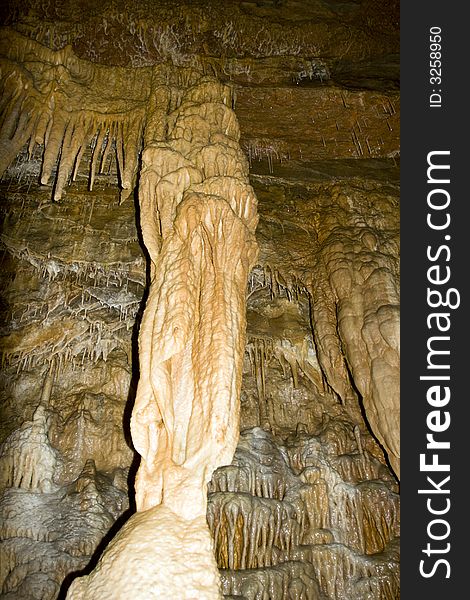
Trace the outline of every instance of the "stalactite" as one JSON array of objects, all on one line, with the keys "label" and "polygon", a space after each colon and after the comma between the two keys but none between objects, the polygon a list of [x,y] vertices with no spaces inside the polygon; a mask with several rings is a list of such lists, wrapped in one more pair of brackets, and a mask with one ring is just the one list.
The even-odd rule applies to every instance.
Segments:
[{"label": "stalactite", "polygon": [[[386,450],[395,474],[399,477],[399,294],[396,260],[393,256],[393,234],[389,242],[377,228],[373,234],[367,224],[359,220],[352,233],[351,227],[336,227],[322,240],[316,272],[318,281],[311,286],[312,310],[316,326],[315,335],[319,360],[329,382],[346,404],[351,403],[348,397],[349,377],[353,378],[356,388],[360,394],[372,430]],[[338,198],[338,202],[346,202],[346,198]]]},{"label": "stalactite", "polygon": [[240,597],[252,600],[326,600],[321,592],[314,569],[310,564],[292,561],[259,570],[224,570],[221,574],[222,583],[224,594],[234,598]]},{"label": "stalactite", "polygon": [[[346,483],[334,468],[334,459],[341,450],[357,451],[357,436],[342,425],[332,426],[330,436],[317,437],[303,434],[303,438],[296,437],[282,451],[274,444],[272,435],[258,428],[242,433],[233,464],[215,471],[209,490],[208,523],[216,543],[218,564],[222,569],[222,581],[225,594],[248,597],[287,598],[295,597],[291,577],[296,578],[290,570],[295,564],[300,569],[313,567],[310,576],[319,583],[316,594],[330,598],[359,599],[369,583],[374,598],[391,599],[397,597],[396,556],[395,544],[398,534],[398,497],[387,484],[377,480],[371,470],[371,478],[354,485]],[[296,456],[300,459],[295,476],[287,462]],[[328,441],[335,436],[344,440],[332,446]],[[277,579],[282,571],[282,583]],[[298,454],[299,445],[304,449]]]},{"label": "stalactite", "polygon": [[273,499],[283,500],[286,490],[286,484],[285,475],[277,472],[261,472],[251,467],[247,464],[241,465],[231,465],[217,469],[214,474],[208,488],[208,493],[221,492],[248,493],[254,496]]},{"label": "stalactite", "polygon": [[271,566],[277,562],[273,551],[275,547],[289,554],[290,550],[298,545],[304,533],[300,521],[300,515],[292,504],[271,498],[229,493],[216,493],[211,495],[208,513],[208,522],[218,549],[218,563],[220,567],[232,569],[246,569]]},{"label": "stalactite", "polygon": [[0,177],[24,145],[28,144],[28,153],[31,158],[36,144],[44,146],[41,175],[41,183],[47,186],[55,171],[53,195],[54,200],[60,200],[69,181],[76,179],[82,157],[88,145],[93,147],[89,176],[90,191],[93,187],[97,169],[102,170],[111,146],[115,147],[123,200],[133,191],[137,169],[137,162],[141,147],[152,74],[152,69],[140,70],[139,85],[133,86],[137,75],[135,71],[100,67],[78,59],[69,47],[54,52],[6,28],[2,31],[0,41],[0,63],[2,78],[0,107],[3,117],[0,123]]},{"label": "stalactite", "polygon": [[399,596],[399,579],[393,564],[397,558],[392,546],[384,556],[363,557],[339,544],[323,544],[301,548],[295,554],[295,560],[305,560],[313,564],[315,571],[318,575],[320,587],[329,597],[341,600],[362,600],[369,589],[373,593],[372,597],[384,600],[396,600]]}]

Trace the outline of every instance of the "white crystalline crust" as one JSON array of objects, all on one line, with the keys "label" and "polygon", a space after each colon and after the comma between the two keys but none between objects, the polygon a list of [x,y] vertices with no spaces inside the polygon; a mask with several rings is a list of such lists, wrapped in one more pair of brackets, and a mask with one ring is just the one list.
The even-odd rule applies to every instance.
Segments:
[{"label": "white crystalline crust", "polygon": [[219,576],[213,553],[212,541],[203,516],[190,520],[183,519],[164,506],[158,506],[152,509],[134,514],[112,541],[95,569],[89,577],[76,579],[70,589],[67,597],[76,600],[94,599],[98,600],[124,600],[130,598],[146,600],[169,598],[185,600],[217,600],[219,596]]}]

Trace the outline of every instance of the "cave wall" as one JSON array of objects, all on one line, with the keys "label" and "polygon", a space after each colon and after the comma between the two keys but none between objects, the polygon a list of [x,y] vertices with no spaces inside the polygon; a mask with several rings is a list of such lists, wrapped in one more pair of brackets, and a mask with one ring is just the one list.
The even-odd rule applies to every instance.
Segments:
[{"label": "cave wall", "polygon": [[[399,466],[398,427],[398,209],[399,99],[397,81],[397,24],[393,6],[372,2],[335,4],[283,2],[235,3],[229,8],[206,3],[148,6],[143,2],[125,11],[115,2],[80,13],[70,4],[19,3],[8,15],[2,35],[3,116],[9,106],[21,106],[8,128],[3,120],[2,158],[9,166],[1,180],[2,228],[2,426],[0,456],[2,536],[0,581],[4,598],[55,598],[64,595],[73,574],[94,564],[103,547],[134,508],[132,490],[136,464],[128,427],[138,378],[136,339],[150,274],[141,236],[137,199],[133,194],[138,162],[138,138],[124,138],[123,106],[136,119],[127,131],[139,130],[155,68],[175,74],[195,67],[230,84],[260,218],[256,234],[260,252],[247,289],[247,335],[241,396],[241,436],[232,465],[219,468],[209,485],[207,514],[225,597],[376,599],[399,597],[398,561],[399,509],[396,478]],[[74,147],[72,129],[69,147],[83,155],[76,169],[63,150],[64,134],[49,152],[47,177],[43,170],[47,141],[37,134],[34,148],[22,148],[31,105],[15,96],[8,75],[28,66],[34,81],[44,80],[36,45],[60,96],[48,113],[113,101],[112,110],[84,121],[87,134]],[[35,49],[29,57],[14,55],[16,47]],[[124,177],[122,161],[129,152],[134,157]],[[92,86],[89,73],[108,73],[111,66],[116,77],[94,75]],[[78,87],[90,96],[71,94]],[[35,90],[39,98],[52,88]]]}]

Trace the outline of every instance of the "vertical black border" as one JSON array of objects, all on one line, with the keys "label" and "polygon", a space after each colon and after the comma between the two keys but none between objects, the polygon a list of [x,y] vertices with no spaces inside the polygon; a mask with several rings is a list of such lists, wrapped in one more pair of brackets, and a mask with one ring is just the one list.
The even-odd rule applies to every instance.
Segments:
[{"label": "vertical black border", "polygon": [[[466,147],[470,129],[468,122],[467,80],[470,33],[464,13],[465,4],[430,0],[426,2],[402,2],[401,7],[401,285],[402,289],[401,303],[402,356],[401,363],[401,478],[402,520],[401,592],[403,600],[467,598],[470,567],[466,565],[465,543],[470,533],[469,521],[470,497],[467,484],[470,479],[465,460],[470,439],[469,416],[470,394],[465,379],[470,370],[470,326],[467,318],[470,270],[470,220],[467,209],[470,204],[467,177],[470,172],[469,152]],[[433,408],[427,402],[426,391],[432,383],[420,380],[420,376],[427,374],[427,340],[437,332],[427,327],[427,316],[434,311],[427,303],[427,288],[432,287],[427,278],[427,269],[434,264],[426,256],[428,246],[436,249],[441,245],[449,245],[451,257],[446,261],[447,252],[443,251],[438,261],[443,270],[449,265],[451,272],[450,282],[440,286],[442,293],[451,286],[460,292],[460,305],[457,309],[441,308],[435,310],[450,313],[451,326],[448,332],[450,355],[441,357],[441,363],[450,363],[450,381],[451,399],[445,408],[450,414],[450,428],[434,437],[450,441],[450,449],[439,451],[439,462],[450,464],[450,472],[423,472],[420,468],[420,454],[426,452],[427,416]],[[451,223],[446,231],[433,231],[426,222],[428,212],[427,197],[432,185],[427,182],[427,156],[429,152],[450,150],[450,158],[441,160],[450,164],[450,184],[445,186],[451,197],[449,208]],[[441,84],[430,82],[430,27],[441,27]],[[445,518],[450,526],[449,536],[441,541],[429,539],[427,529],[431,520]],[[449,490],[449,494],[419,494],[418,489],[433,489],[426,476],[434,477],[437,486],[449,474],[451,479],[441,487]],[[451,509],[444,515],[431,515],[427,507],[428,497],[436,510],[445,507],[449,497]],[[429,98],[434,89],[442,95],[441,107],[430,107]],[[446,526],[437,524],[430,529],[437,535],[444,535]],[[424,553],[429,541],[433,549],[442,550],[450,544],[448,552]],[[420,560],[425,560],[423,570],[434,575],[426,578],[420,574]],[[444,563],[436,564],[439,559],[447,560],[450,568]],[[427,450],[430,462],[433,451]],[[431,372],[442,376],[443,371]]]}]

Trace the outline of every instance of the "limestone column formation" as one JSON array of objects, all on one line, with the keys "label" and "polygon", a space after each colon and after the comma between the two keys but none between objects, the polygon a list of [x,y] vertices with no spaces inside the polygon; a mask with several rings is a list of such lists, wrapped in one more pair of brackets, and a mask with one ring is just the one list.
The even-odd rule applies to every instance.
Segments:
[{"label": "limestone column formation", "polygon": [[320,362],[328,375],[328,379],[339,394],[345,398],[349,372],[357,390],[360,394],[370,427],[384,449],[396,477],[400,478],[400,440],[399,436],[400,394],[399,359],[400,355],[399,324],[399,287],[398,264],[394,257],[398,255],[398,246],[394,232],[374,232],[360,222],[329,233],[322,245],[320,265],[316,269],[318,281],[312,284],[311,291],[313,310],[316,317],[316,336]]},{"label": "limestone column formation", "polygon": [[257,222],[256,198],[248,180],[248,164],[239,146],[239,127],[231,106],[230,89],[211,78],[201,77],[183,93],[165,85],[158,86],[150,108],[139,185],[139,195],[142,233],[151,261],[151,284],[139,335],[140,378],[131,423],[133,443],[142,458],[136,481],[137,513],[112,543],[95,572],[85,580],[76,580],[70,591],[69,598],[116,598],[125,596],[126,590],[121,587],[127,565],[134,559],[133,548],[145,545],[137,561],[145,572],[133,597],[219,598],[218,570],[206,521],[207,485],[215,468],[231,462],[238,441],[241,375],[245,341],[245,304],[247,277],[257,257],[257,246],[254,234]]},{"label": "limestone column formation", "polygon": [[248,164],[238,145],[239,129],[231,104],[230,89],[209,78],[203,78],[184,93],[181,104],[166,118],[163,108],[171,103],[171,90],[159,88],[161,119],[156,119],[155,141],[148,143],[143,153],[139,190],[143,237],[151,259],[152,281],[140,333],[140,380],[131,425],[134,445],[143,458],[136,480],[137,508],[142,511],[162,503],[184,518],[206,513],[206,486],[214,469],[231,461],[238,439],[241,372],[245,338],[245,292],[248,273],[256,257],[255,229],[257,220],[255,195],[248,181]]}]

